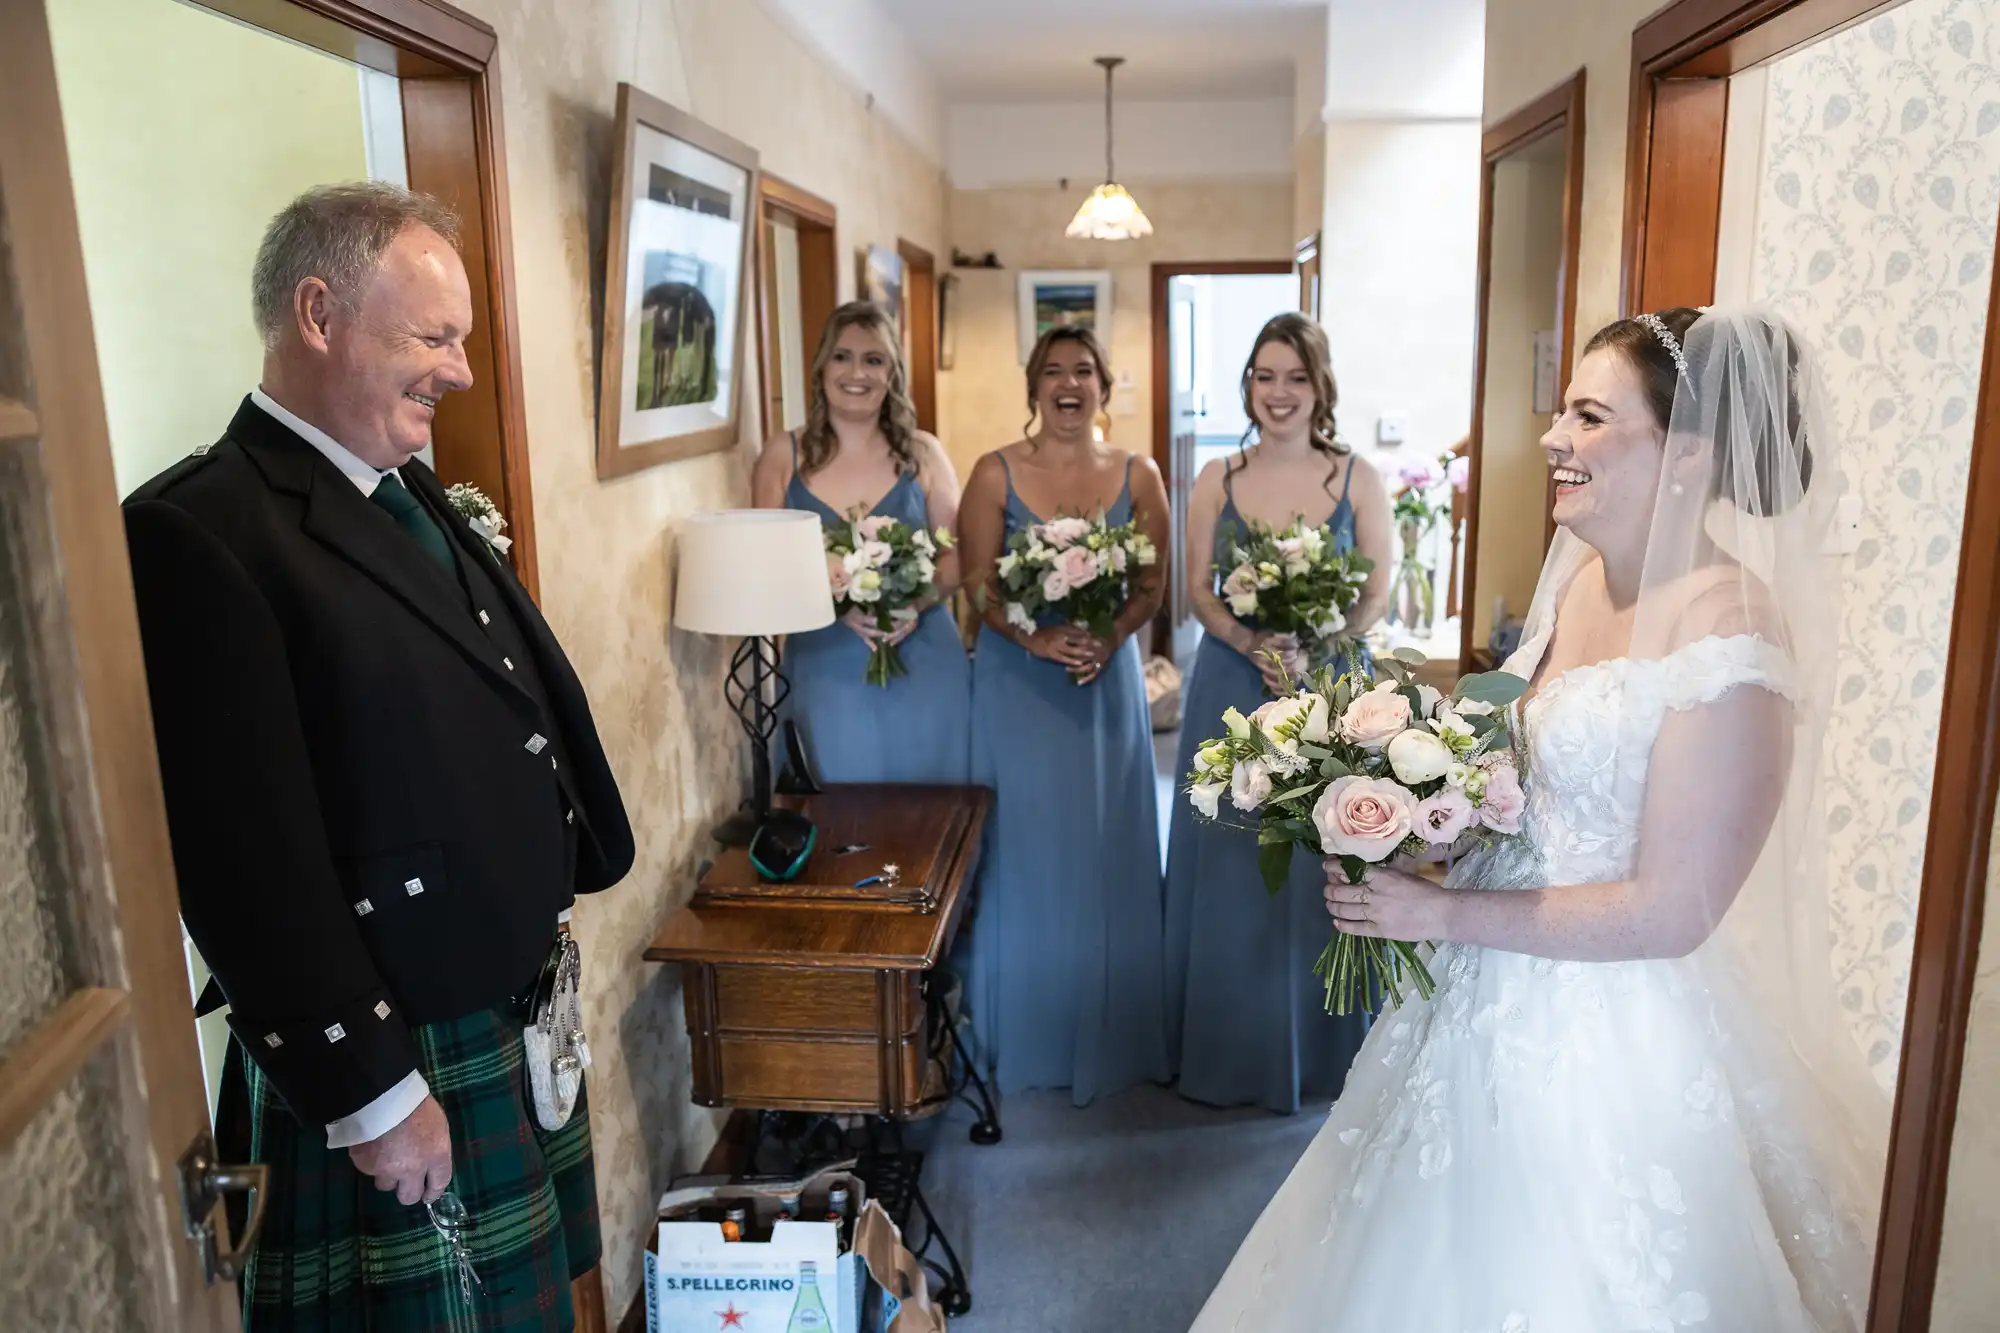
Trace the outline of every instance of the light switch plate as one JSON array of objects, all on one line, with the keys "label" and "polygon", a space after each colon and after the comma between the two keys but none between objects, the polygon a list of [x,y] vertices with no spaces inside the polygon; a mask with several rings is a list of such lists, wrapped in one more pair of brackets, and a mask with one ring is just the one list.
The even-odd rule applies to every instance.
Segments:
[{"label": "light switch plate", "polygon": [[1378,420],[1377,435],[1378,444],[1386,446],[1402,445],[1406,440],[1408,433],[1408,417],[1406,413],[1398,412],[1389,412],[1381,415]]}]

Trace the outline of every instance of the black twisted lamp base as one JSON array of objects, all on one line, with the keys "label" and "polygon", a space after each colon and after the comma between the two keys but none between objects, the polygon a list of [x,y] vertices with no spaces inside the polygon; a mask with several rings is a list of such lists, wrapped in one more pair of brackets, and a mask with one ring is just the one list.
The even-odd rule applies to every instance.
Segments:
[{"label": "black twisted lamp base", "polygon": [[772,781],[770,743],[776,729],[779,710],[788,697],[790,686],[779,667],[776,643],[766,636],[743,637],[733,656],[724,694],[752,744],[752,792],[744,806],[715,829],[712,836],[722,845],[747,845],[758,826],[766,820],[771,808]]}]

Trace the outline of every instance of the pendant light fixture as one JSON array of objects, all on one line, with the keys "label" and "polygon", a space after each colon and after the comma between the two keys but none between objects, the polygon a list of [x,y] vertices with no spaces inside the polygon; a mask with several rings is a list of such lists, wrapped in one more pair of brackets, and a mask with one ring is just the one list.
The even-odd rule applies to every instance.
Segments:
[{"label": "pendant light fixture", "polygon": [[1153,227],[1129,191],[1116,182],[1113,165],[1112,86],[1113,70],[1125,61],[1119,56],[1103,56],[1095,59],[1105,72],[1106,179],[1084,202],[1066,229],[1066,236],[1075,239],[1123,240],[1152,235]]}]

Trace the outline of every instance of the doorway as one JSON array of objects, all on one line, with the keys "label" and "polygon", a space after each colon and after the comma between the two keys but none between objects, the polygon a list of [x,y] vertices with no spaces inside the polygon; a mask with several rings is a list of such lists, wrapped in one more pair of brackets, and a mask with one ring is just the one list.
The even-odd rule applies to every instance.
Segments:
[{"label": "doorway", "polygon": [[919,429],[935,434],[937,430],[937,384],[939,333],[939,314],[936,264],[932,253],[910,242],[899,240],[897,249],[904,266],[902,329],[910,392]]},{"label": "doorway", "polygon": [[1292,263],[1254,261],[1153,265],[1153,452],[1168,489],[1172,527],[1167,559],[1168,593],[1155,629],[1154,652],[1187,662],[1200,639],[1199,625],[1192,615],[1183,569],[1187,515],[1194,481],[1206,463],[1240,448],[1250,424],[1243,411],[1240,376],[1257,333],[1274,314],[1299,310],[1301,285]]},{"label": "doorway", "polygon": [[1461,611],[1459,658],[1463,670],[1486,669],[1510,653],[1533,594],[1548,543],[1553,539],[1553,482],[1538,441],[1561,400],[1562,382],[1574,358],[1575,272],[1580,241],[1585,75],[1581,72],[1500,122],[1483,136],[1473,424],[1469,438],[1463,550],[1452,609]]},{"label": "doorway", "polygon": [[1627,312],[1750,300],[1773,305],[1818,352],[1840,438],[1839,516],[1826,555],[1839,564],[1845,595],[1827,752],[1828,863],[1835,871],[1833,968],[1850,1031],[1894,1101],[1869,1321],[1871,1333],[1911,1333],[1931,1326],[1950,1156],[1996,796],[1996,694],[2000,689],[2000,422],[1995,409],[1994,254],[2000,204],[2000,144],[1975,69],[2000,32],[1990,6],[1934,1],[1807,0],[1766,18],[1770,5],[1680,2],[1637,29],[1623,298]]},{"label": "doorway", "polygon": [[760,381],[764,387],[764,427],[767,435],[804,426],[809,405],[807,378],[820,335],[839,300],[835,238],[836,212],[832,203],[767,173],[759,176],[759,282],[758,300]]}]

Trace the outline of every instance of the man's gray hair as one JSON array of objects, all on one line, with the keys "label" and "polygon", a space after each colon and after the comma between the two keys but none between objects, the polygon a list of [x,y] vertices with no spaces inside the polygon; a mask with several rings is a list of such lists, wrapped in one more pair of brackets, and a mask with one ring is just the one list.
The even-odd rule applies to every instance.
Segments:
[{"label": "man's gray hair", "polygon": [[434,198],[383,182],[355,182],[318,186],[306,191],[273,218],[259,246],[252,277],[253,316],[266,349],[275,348],[292,316],[292,299],[299,283],[310,276],[325,282],[334,300],[352,312],[393,240],[408,226],[424,226],[437,233],[456,248],[461,228],[456,212]]}]

